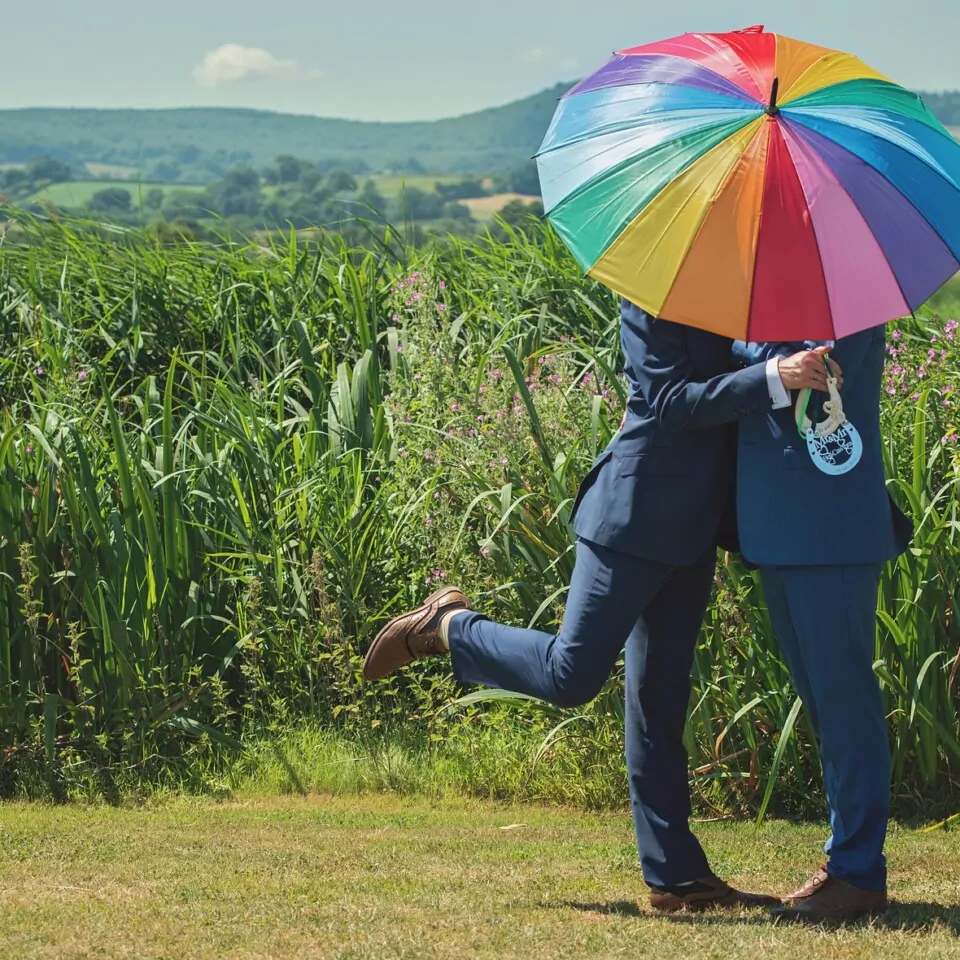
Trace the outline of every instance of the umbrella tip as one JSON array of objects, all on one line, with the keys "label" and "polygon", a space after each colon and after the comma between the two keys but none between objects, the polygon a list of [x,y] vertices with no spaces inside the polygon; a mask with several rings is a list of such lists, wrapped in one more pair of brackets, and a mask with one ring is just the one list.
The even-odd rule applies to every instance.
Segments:
[{"label": "umbrella tip", "polygon": [[779,112],[779,108],[777,104],[777,99],[779,87],[779,78],[775,77],[772,85],[769,103],[765,109],[765,112],[771,117],[776,116]]}]

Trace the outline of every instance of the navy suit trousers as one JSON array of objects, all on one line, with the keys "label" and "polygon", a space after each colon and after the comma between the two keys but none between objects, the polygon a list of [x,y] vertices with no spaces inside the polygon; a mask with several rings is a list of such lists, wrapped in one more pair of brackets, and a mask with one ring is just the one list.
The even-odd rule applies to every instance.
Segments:
[{"label": "navy suit trousers", "polygon": [[891,765],[886,721],[881,692],[874,672],[877,594],[881,569],[879,564],[760,568],[764,594],[780,645],[819,747],[832,834],[825,848],[828,872],[863,889],[882,890],[886,888],[886,867],[883,849],[888,817]]},{"label": "navy suit trousers", "polygon": [[475,613],[458,615],[450,622],[449,641],[454,672],[459,681],[524,693],[566,708],[590,702],[600,691],[625,648],[625,734],[627,770],[643,877],[652,886],[670,886],[702,878],[710,872],[703,850],[689,828],[690,805],[686,751],[682,739],[690,696],[690,672],[700,627],[712,586],[717,551],[712,547],[692,566],[671,566],[632,557],[580,539],[562,626],[558,635],[501,625]]}]

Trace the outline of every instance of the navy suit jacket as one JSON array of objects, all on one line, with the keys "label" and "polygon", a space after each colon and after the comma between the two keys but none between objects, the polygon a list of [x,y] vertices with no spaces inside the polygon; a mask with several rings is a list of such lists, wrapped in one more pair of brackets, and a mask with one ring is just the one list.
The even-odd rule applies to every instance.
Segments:
[{"label": "navy suit jacket", "polygon": [[595,463],[582,485],[573,510],[576,536],[628,555],[674,565],[692,565],[715,543],[735,550],[736,524],[732,517],[736,448],[736,420],[771,407],[764,364],[737,370],[730,339],[658,319],[625,300],[621,310],[621,336],[629,394],[627,421]]},{"label": "navy suit jacket", "polygon": [[[756,414],[740,422],[737,483],[739,532],[743,558],[753,565],[795,566],[880,563],[895,557],[908,547],[913,527],[887,495],[880,432],[880,396],[885,355],[885,328],[880,327],[837,340],[831,352],[843,371],[844,384],[841,395],[848,420],[856,427],[864,444],[860,463],[848,473],[834,477],[817,470],[796,427],[794,407]],[[797,343],[736,344],[736,355],[743,364],[756,364],[776,355],[784,356],[817,344]]]}]

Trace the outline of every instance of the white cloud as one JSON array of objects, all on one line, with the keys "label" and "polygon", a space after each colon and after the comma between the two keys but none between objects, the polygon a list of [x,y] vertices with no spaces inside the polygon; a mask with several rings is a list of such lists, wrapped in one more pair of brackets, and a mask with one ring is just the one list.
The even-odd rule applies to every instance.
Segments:
[{"label": "white cloud", "polygon": [[296,60],[280,60],[264,49],[249,47],[233,43],[227,43],[207,53],[200,64],[193,71],[194,78],[203,86],[214,87],[229,84],[248,79],[269,78],[296,73],[299,69]]},{"label": "white cloud", "polygon": [[539,61],[547,58],[549,51],[545,48],[541,46],[535,46],[526,52],[524,59],[533,62]]}]

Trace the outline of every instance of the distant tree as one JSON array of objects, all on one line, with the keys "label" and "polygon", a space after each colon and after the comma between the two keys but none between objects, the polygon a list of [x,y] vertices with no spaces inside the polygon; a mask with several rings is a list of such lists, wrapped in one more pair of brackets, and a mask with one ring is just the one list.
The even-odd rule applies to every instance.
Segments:
[{"label": "distant tree", "polygon": [[159,188],[153,188],[148,190],[143,199],[144,206],[148,209],[153,210],[159,210],[163,204],[164,196],[164,191]]},{"label": "distant tree", "polygon": [[176,155],[177,162],[183,165],[193,165],[200,159],[201,153],[200,149],[194,145],[186,145],[178,149]]},{"label": "distant tree", "polygon": [[543,206],[540,200],[525,204],[522,200],[514,199],[506,204],[497,215],[503,224],[497,222],[489,228],[492,236],[499,238],[505,237],[508,232],[504,225],[517,230],[526,231],[531,229],[535,224],[536,219],[543,215]]},{"label": "distant tree", "polygon": [[301,170],[298,180],[298,184],[301,191],[305,193],[312,193],[323,180],[323,176],[319,169],[311,165],[303,164]]},{"label": "distant tree", "polygon": [[87,206],[91,211],[105,213],[130,212],[132,199],[129,191],[121,187],[111,187],[95,192],[87,202]]},{"label": "distant tree", "polygon": [[396,212],[398,218],[416,220],[433,220],[441,216],[443,211],[443,200],[435,193],[425,191],[415,187],[405,187],[395,200]]},{"label": "distant tree", "polygon": [[34,182],[45,182],[52,183],[65,182],[71,180],[71,169],[69,165],[53,157],[47,156],[38,156],[31,159],[27,164],[27,173]]},{"label": "distant tree", "polygon": [[266,167],[261,172],[261,180],[266,184],[272,186],[277,186],[280,182],[279,170],[275,167]]},{"label": "distant tree", "polygon": [[240,215],[255,217],[259,211],[261,199],[259,174],[251,168],[239,168],[228,172],[224,178],[210,187],[208,193],[214,210],[225,217]]},{"label": "distant tree", "polygon": [[288,155],[281,155],[276,158],[276,165],[278,172],[278,181],[281,183],[293,183],[300,179],[303,162],[292,156]]},{"label": "distant tree", "polygon": [[426,173],[426,169],[420,161],[415,157],[409,158],[404,166],[405,171],[412,174],[421,175]]},{"label": "distant tree", "polygon": [[207,194],[184,190],[174,190],[165,194],[161,209],[162,214],[166,220],[172,223],[176,221],[195,221],[208,216],[212,205],[210,199]]},{"label": "distant tree", "polygon": [[330,172],[325,179],[325,187],[333,193],[356,192],[357,188],[357,183],[353,176],[345,170],[338,169]]},{"label": "distant tree", "polygon": [[383,216],[387,208],[387,204],[385,199],[379,191],[374,180],[371,179],[366,181],[357,198],[360,209],[357,211],[359,216],[370,216],[371,211],[380,216]]},{"label": "distant tree", "polygon": [[175,182],[181,173],[181,169],[179,165],[168,160],[162,160],[153,165],[150,175],[151,179],[160,182],[167,183],[171,183]]},{"label": "distant tree", "polygon": [[443,217],[451,220],[464,221],[472,219],[472,213],[469,207],[464,204],[454,201],[447,201],[443,207],[442,213]]},{"label": "distant tree", "polygon": [[516,167],[508,173],[509,192],[530,196],[540,196],[540,183],[536,162],[530,161],[526,164]]},{"label": "distant tree", "polygon": [[439,196],[446,200],[456,200],[478,198],[488,195],[481,181],[466,179],[455,183],[447,184],[437,183],[435,189]]}]

